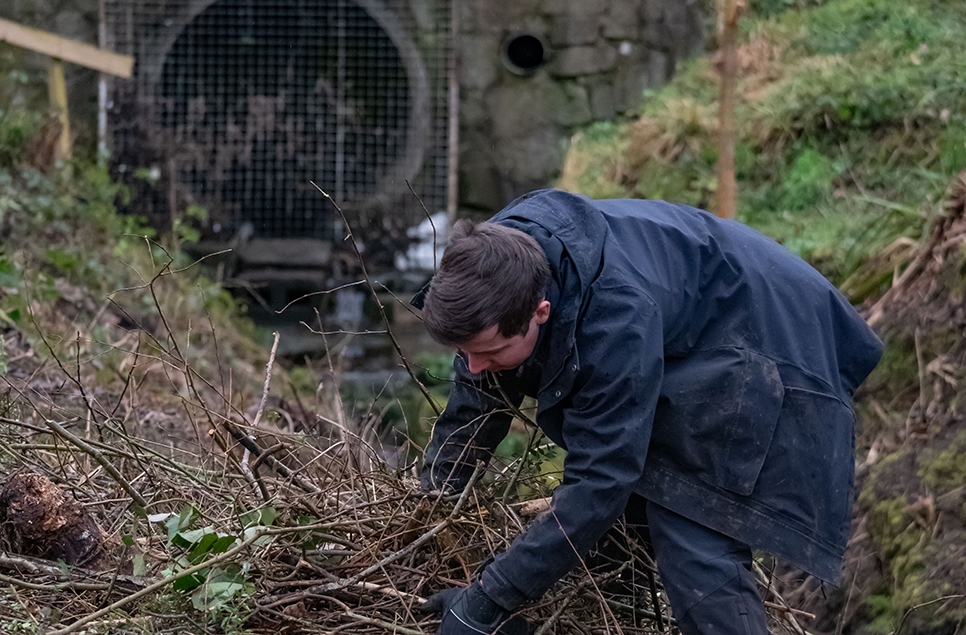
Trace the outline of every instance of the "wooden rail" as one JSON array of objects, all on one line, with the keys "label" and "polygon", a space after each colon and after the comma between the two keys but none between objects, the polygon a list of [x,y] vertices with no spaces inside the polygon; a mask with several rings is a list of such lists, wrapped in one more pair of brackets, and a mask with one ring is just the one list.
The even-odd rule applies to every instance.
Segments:
[{"label": "wooden rail", "polygon": [[0,19],[0,40],[24,48],[47,55],[53,58],[72,63],[123,78],[128,78],[132,76],[134,57],[118,54],[91,45],[66,38],[44,31],[23,26],[11,21]]},{"label": "wooden rail", "polygon": [[69,121],[66,84],[63,65],[65,61],[125,79],[132,77],[134,60],[132,56],[117,54],[91,45],[66,38],[41,30],[27,27],[11,21],[0,19],[0,41],[49,56],[48,84],[50,104],[61,125],[61,131],[57,147],[56,158],[67,159],[71,154]]}]

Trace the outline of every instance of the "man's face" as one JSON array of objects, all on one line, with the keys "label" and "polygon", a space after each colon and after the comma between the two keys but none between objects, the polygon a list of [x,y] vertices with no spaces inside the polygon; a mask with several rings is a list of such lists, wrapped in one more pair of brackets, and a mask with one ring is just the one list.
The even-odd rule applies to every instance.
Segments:
[{"label": "man's face", "polygon": [[479,333],[470,340],[459,347],[460,351],[465,354],[471,373],[479,373],[485,371],[497,372],[517,368],[530,356],[535,346],[539,331],[539,326],[546,322],[550,313],[550,302],[544,299],[535,310],[525,334],[505,337],[499,333],[499,326],[495,325]]}]

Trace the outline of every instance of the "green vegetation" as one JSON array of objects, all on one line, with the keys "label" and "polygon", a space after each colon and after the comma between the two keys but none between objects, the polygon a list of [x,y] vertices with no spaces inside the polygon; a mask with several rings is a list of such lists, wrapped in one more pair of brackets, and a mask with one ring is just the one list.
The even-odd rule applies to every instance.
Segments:
[{"label": "green vegetation", "polygon": [[948,493],[966,485],[966,431],[962,431],[957,435],[940,451],[931,451],[924,454],[918,474],[926,487],[940,495]]},{"label": "green vegetation", "polygon": [[114,202],[124,197],[124,192],[101,168],[71,166],[45,173],[27,164],[0,171],[0,305],[0,317],[21,331],[32,348],[55,350],[64,362],[93,356],[100,386],[120,388],[125,380],[119,370],[130,353],[114,345],[122,337],[117,328],[139,327],[152,336],[144,338],[145,355],[167,350],[170,343],[163,343],[165,330],[187,334],[180,347],[184,362],[202,371],[213,369],[217,361],[206,354],[204,344],[216,339],[226,360],[238,359],[253,360],[265,355],[253,340],[257,331],[245,320],[235,300],[225,290],[200,274],[185,256],[153,238],[155,231],[143,225],[137,217],[117,215]]},{"label": "green vegetation", "polygon": [[[148,522],[164,524],[167,534],[167,550],[175,554],[174,562],[161,574],[169,578],[205,562],[245,541],[250,541],[256,546],[271,544],[271,536],[257,536],[274,523],[279,513],[270,505],[243,514],[239,520],[244,530],[241,536],[217,531],[213,525],[197,526],[205,522],[202,513],[190,503],[177,513],[170,512],[147,516]],[[228,562],[204,568],[176,580],[172,585],[173,590],[187,596],[195,609],[213,616],[228,618],[237,608],[236,604],[242,602],[254,592],[254,586],[249,580],[250,562]],[[139,554],[134,557],[135,575],[144,575],[144,555]],[[133,536],[123,536],[124,544],[131,547],[135,544]]]},{"label": "green vegetation", "polygon": [[[760,14],[744,18],[736,158],[740,219],[765,232],[815,264],[858,302],[881,291],[888,278],[861,287],[848,278],[871,256],[902,236],[918,236],[935,213],[949,180],[966,167],[966,43],[961,36],[966,24],[966,7],[958,1],[893,3],[886,0],[844,0],[821,3],[770,1]],[[640,119],[619,124],[597,124],[577,139],[570,152],[561,185],[594,196],[624,196],[668,199],[706,208],[713,205],[716,160],[717,84],[709,57],[692,60],[669,86],[647,95]]]},{"label": "green vegetation", "polygon": [[105,169],[80,162],[57,167],[35,164],[34,153],[44,156],[41,121],[12,112],[0,117],[0,321],[20,331],[30,347],[45,351],[55,351],[63,362],[91,357],[102,388],[120,387],[125,379],[119,370],[130,353],[114,345],[130,327],[140,327],[145,334],[143,354],[169,349],[165,331],[187,334],[180,347],[184,362],[203,372],[216,366],[203,345],[217,338],[224,360],[242,359],[246,366],[265,354],[254,340],[258,333],[229,293],[203,275],[168,237],[160,237],[138,217],[116,213],[116,204],[125,202],[126,190],[110,180]]},{"label": "green vegetation", "polygon": [[[868,633],[891,633],[915,611],[915,624],[922,628],[951,624],[966,618],[966,607],[961,600],[962,588],[957,572],[962,570],[962,545],[966,535],[963,519],[966,514],[966,497],[963,492],[966,475],[963,466],[966,459],[966,433],[950,430],[948,437],[926,447],[911,445],[899,448],[873,466],[860,495],[860,508],[865,511],[866,528],[882,571],[882,578],[871,580],[870,594],[864,599],[867,610],[864,620]],[[938,598],[948,598],[947,603],[937,602]]]}]

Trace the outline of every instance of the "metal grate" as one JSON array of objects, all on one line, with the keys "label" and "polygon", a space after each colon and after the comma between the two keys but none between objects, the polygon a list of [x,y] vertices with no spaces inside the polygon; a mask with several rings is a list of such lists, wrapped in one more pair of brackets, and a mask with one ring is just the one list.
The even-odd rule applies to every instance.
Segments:
[{"label": "metal grate", "polygon": [[[208,232],[224,239],[240,230],[256,238],[331,238],[342,234],[341,221],[310,181],[327,191],[365,229],[390,235],[417,222],[424,214],[408,183],[431,212],[445,209],[447,198],[447,78],[451,65],[448,0],[407,1],[401,0],[106,0],[105,15],[108,48],[136,56],[136,80],[116,83],[111,111],[114,167],[135,191],[136,210],[158,219],[180,216],[189,205],[205,206],[211,218]],[[419,21],[410,10],[419,8]]]}]

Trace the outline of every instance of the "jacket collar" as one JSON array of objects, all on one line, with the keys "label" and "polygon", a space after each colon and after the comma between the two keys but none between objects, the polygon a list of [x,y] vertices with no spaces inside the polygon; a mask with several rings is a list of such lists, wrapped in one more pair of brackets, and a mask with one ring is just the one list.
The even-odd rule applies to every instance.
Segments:
[{"label": "jacket collar", "polygon": [[[528,232],[537,240],[547,256],[559,293],[548,324],[549,331],[540,389],[541,409],[553,405],[569,392],[579,365],[576,348],[576,330],[590,286],[599,274],[608,226],[600,213],[587,198],[553,190],[541,190],[518,199],[490,220]],[[534,225],[546,231],[526,231]]]}]

